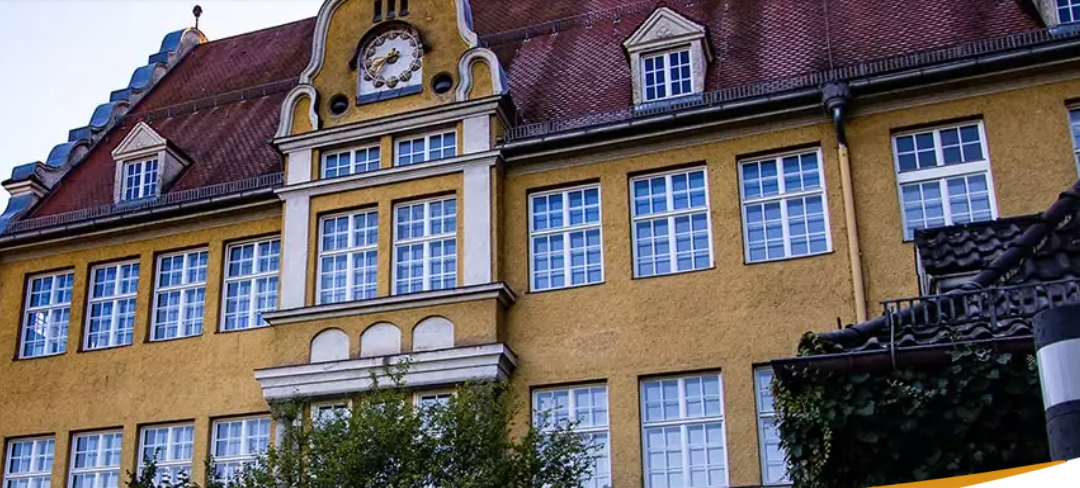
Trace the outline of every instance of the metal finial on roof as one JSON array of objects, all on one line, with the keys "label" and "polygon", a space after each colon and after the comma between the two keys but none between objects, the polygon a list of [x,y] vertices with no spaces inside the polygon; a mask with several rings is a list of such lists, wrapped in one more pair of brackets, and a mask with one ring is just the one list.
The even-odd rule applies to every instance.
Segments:
[{"label": "metal finial on roof", "polygon": [[199,18],[200,18],[203,11],[202,7],[199,5],[195,5],[193,9],[193,14],[195,18],[195,28],[198,29],[199,25]]}]

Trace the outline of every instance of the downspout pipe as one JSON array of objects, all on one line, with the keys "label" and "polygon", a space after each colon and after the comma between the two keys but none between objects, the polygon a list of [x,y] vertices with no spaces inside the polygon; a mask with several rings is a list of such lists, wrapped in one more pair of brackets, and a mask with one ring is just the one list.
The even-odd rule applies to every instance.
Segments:
[{"label": "downspout pipe", "polygon": [[866,296],[862,262],[851,173],[851,164],[847,141],[845,125],[846,108],[851,97],[848,85],[842,82],[825,84],[821,89],[823,107],[832,120],[837,141],[837,150],[840,169],[850,267],[852,276],[853,296],[856,315],[856,323],[864,323],[867,319]]}]

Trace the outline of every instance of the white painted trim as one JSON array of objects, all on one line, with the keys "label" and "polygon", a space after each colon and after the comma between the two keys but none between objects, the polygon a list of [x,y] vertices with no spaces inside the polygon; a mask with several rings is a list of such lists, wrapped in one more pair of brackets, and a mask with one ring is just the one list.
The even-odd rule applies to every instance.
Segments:
[{"label": "white painted trim", "polygon": [[486,115],[478,115],[462,119],[462,146],[460,154],[467,154],[488,151],[492,149],[492,138],[491,131],[490,116]]},{"label": "white painted trim", "polygon": [[[131,129],[117,146],[111,153],[114,159],[121,160],[133,159],[164,150],[168,141],[144,121],[140,121],[135,127]],[[140,141],[136,140],[140,138],[145,138],[148,140]],[[132,147],[137,142],[141,143]],[[146,154],[142,153],[146,150]]]},{"label": "white painted trim", "polygon": [[[942,208],[946,226],[954,225],[954,219],[950,207],[948,188],[945,183],[947,179],[985,174],[991,213],[990,221],[999,218],[995,186],[991,169],[991,161],[984,121],[980,118],[947,124],[927,127],[891,134],[891,145],[901,226],[901,235],[904,242],[911,242],[915,237],[908,237],[903,195],[903,186],[907,185],[937,182],[940,186]],[[946,165],[944,161],[941,131],[946,129],[959,128],[968,125],[976,125],[978,129],[983,160]],[[898,138],[911,135],[931,133],[934,139],[935,160],[939,164],[934,167],[900,172]]]},{"label": "white painted trim", "polygon": [[288,160],[287,160],[285,180],[286,185],[291,185],[305,183],[312,180],[312,151],[309,149],[301,149],[299,150],[287,153]]},{"label": "white painted trim", "polygon": [[[600,182],[529,193],[526,200],[529,232],[528,284],[529,290],[534,292],[549,291],[586,286],[604,283],[606,279],[604,261],[605,256],[603,230],[603,194]],[[569,243],[569,234],[573,232],[580,232],[594,229],[600,231],[600,242],[601,276],[598,282],[588,282],[576,285],[571,283],[571,247]],[[564,276],[564,286],[552,286],[542,289],[536,289],[534,280],[535,266],[535,248],[534,241],[537,236],[564,235],[564,266],[562,272]],[[569,207],[567,195],[570,191],[597,189],[600,214],[600,220],[594,223],[571,225],[569,219]],[[563,210],[565,226],[553,229],[546,229],[538,231],[534,228],[534,211],[533,198],[547,196],[555,194],[563,195]]]},{"label": "white painted trim", "polygon": [[484,60],[488,65],[490,70],[493,95],[501,95],[509,91],[508,82],[496,55],[490,49],[477,47],[466,52],[458,62],[459,83],[455,93],[455,101],[460,102],[467,101],[469,92],[473,86],[472,73],[472,67],[477,61]]},{"label": "white painted trim", "polygon": [[483,114],[504,116],[499,105],[498,97],[487,97],[479,100],[437,106],[425,109],[368,120],[312,132],[273,139],[273,144],[277,145],[282,152],[289,152],[299,149],[310,149],[353,142],[358,140],[379,138],[385,135],[408,131],[421,131],[435,126],[456,124],[459,120],[475,115]]},{"label": "white painted trim", "polygon": [[404,386],[415,388],[424,387],[441,387],[471,381],[507,380],[517,365],[517,358],[507,345],[497,343],[488,345],[463,347],[435,351],[377,357],[325,363],[288,366],[256,370],[254,376],[260,385],[265,399],[271,401],[280,399],[322,397],[350,394],[370,390],[376,379],[385,385],[389,382],[387,367],[409,362],[410,366],[402,381]]},{"label": "white painted trim", "polygon": [[[731,457],[727,440],[726,394],[722,373],[706,373],[644,378],[639,381],[639,404],[642,414],[640,419],[641,447],[643,453],[648,452],[646,429],[660,427],[680,427],[682,434],[681,439],[684,479],[689,479],[689,438],[684,427],[691,425],[709,423],[720,423],[723,444],[724,474],[725,478],[724,482],[714,486],[730,486],[730,477]],[[645,384],[663,380],[678,380],[678,390],[677,394],[679,409],[679,418],[668,420],[647,422],[644,414],[647,410],[645,390]],[[720,397],[720,413],[716,416],[690,417],[687,413],[687,404],[685,380],[690,379],[713,377],[718,378]],[[647,462],[642,462],[642,470],[646,488],[653,488],[648,482],[649,472]]]},{"label": "white painted trim", "polygon": [[465,43],[471,48],[475,47],[479,45],[478,37],[477,33],[473,30],[471,8],[468,0],[455,0],[457,19],[457,24],[460,36]]},{"label": "white painted trim", "polygon": [[369,300],[321,305],[309,307],[285,309],[264,313],[262,317],[274,326],[372,314],[458,303],[473,301],[494,299],[499,301],[503,307],[510,307],[518,298],[506,283],[498,282],[482,285],[401,295],[393,295]]},{"label": "white painted trim", "polygon": [[1057,342],[1046,346],[1036,351],[1045,408],[1047,409],[1063,403],[1080,400],[1080,381],[1077,381],[1076,372],[1080,370],[1080,338],[1076,338]]},{"label": "white painted trim", "polygon": [[9,180],[3,183],[3,188],[7,191],[12,198],[26,194],[31,194],[38,198],[43,197],[49,190],[33,179],[26,179],[28,180],[14,181]]},{"label": "white painted trim", "polygon": [[[300,85],[310,85],[325,63],[326,43],[330,21],[336,11],[346,0],[326,0],[318,13],[314,30],[311,57],[308,65],[300,75],[299,81]],[[471,9],[468,4],[468,0],[455,0],[456,6],[457,22],[459,33],[463,41],[471,48],[479,44],[478,37],[471,25]]]},{"label": "white painted trim", "polygon": [[[713,58],[709,44],[704,42],[705,27],[690,20],[667,7],[660,7],[653,12],[623,44],[630,60],[633,100],[635,105],[656,102],[704,93],[706,67]],[[688,50],[690,58],[692,93],[668,96],[645,101],[643,57],[673,52],[679,50]],[[666,89],[670,90],[670,82]]]},{"label": "white painted trim", "polygon": [[496,151],[489,151],[410,165],[386,168],[371,172],[355,174],[348,176],[314,181],[302,184],[282,187],[276,190],[281,199],[304,198],[344,191],[398,183],[465,171],[468,167],[477,166],[488,168],[497,164],[501,154]]},{"label": "white painted trim", "polygon": [[[397,167],[408,166],[455,158],[462,154],[461,149],[458,143],[458,134],[456,126],[423,132],[404,134],[393,137],[391,158],[392,162],[392,166]],[[401,156],[400,145],[405,142],[412,143],[418,141],[424,141],[424,149],[422,153],[424,161],[417,163],[399,164],[399,157]],[[441,157],[430,159],[431,145],[431,138],[436,137],[443,138],[451,133],[454,146],[454,156],[450,158]],[[441,146],[440,152],[445,150],[445,146]]]},{"label": "white painted trim", "polygon": [[[740,160],[738,164],[739,188],[742,225],[744,258],[746,263],[761,263],[786,260],[827,254],[833,252],[832,234],[823,153],[820,146],[801,150],[770,154],[749,159]],[[811,252],[807,243],[808,254],[792,255],[788,211],[785,202],[790,199],[812,197],[820,194],[822,201],[826,240],[826,250],[818,252]],[[776,258],[767,258],[755,261],[751,260],[749,244],[749,229],[747,217],[747,206],[780,201],[782,232],[782,237],[784,248],[784,256]],[[809,153],[816,153],[820,188],[816,190],[787,191],[782,159],[791,156],[800,156]],[[748,199],[745,194],[745,179],[744,168],[748,165],[774,159],[777,170],[777,182],[780,193]]]},{"label": "white painted trim", "polygon": [[464,169],[462,202],[463,212],[464,236],[460,245],[462,249],[463,277],[462,285],[466,286],[489,283],[492,279],[492,234],[491,211],[493,204],[491,196],[491,168],[484,166],[471,166]]},{"label": "white painted trim", "polygon": [[320,122],[317,112],[316,107],[317,94],[315,88],[309,84],[302,84],[293,88],[286,96],[282,103],[281,107],[278,127],[274,137],[279,138],[291,135],[291,128],[293,119],[295,116],[296,105],[303,96],[307,96],[310,100],[308,117],[314,131],[319,130]]},{"label": "white painted trim", "polygon": [[[432,255],[432,245],[438,242],[453,241],[455,249],[454,267],[451,273],[447,273],[444,265],[444,274],[453,276],[454,288],[461,286],[458,279],[461,259],[459,228],[460,214],[459,196],[455,194],[431,198],[405,201],[394,204],[392,208],[393,222],[393,236],[391,280],[391,295],[417,293],[411,290],[401,294],[398,290],[399,280],[399,265],[398,258],[402,255],[398,252],[401,247],[421,246],[423,255],[420,261],[422,266],[421,277],[421,291],[436,291],[431,288],[431,280],[434,275],[432,271],[434,259]],[[420,221],[423,229],[421,235],[402,238],[398,231],[402,227],[399,221],[399,208],[423,207],[423,215]],[[454,206],[454,225],[452,230],[443,229],[443,232],[437,234],[430,232],[433,227],[432,204],[439,204],[442,209],[451,201]],[[414,213],[410,210],[405,214],[410,216]],[[444,214],[441,218],[448,217]]]},{"label": "white painted trim", "polygon": [[[692,167],[676,169],[638,175],[628,180],[628,202],[631,225],[632,250],[631,257],[632,276],[636,279],[642,279],[673,275],[713,268],[715,264],[715,247],[712,223],[712,214],[709,177],[709,172],[707,166],[696,166]],[[679,216],[695,214],[705,212],[707,223],[709,254],[709,265],[703,268],[694,268],[687,270],[677,270],[677,255],[675,251],[675,230],[674,219]],[[638,273],[637,259],[638,255],[638,244],[637,223],[662,219],[668,220],[670,251],[670,271],[666,273],[656,273],[641,277]],[[674,210],[673,199],[673,192],[670,177],[679,174],[688,174],[697,171],[703,171],[705,188],[705,208],[698,208]],[[651,179],[664,176],[666,180],[666,206],[669,210],[661,213],[642,215],[635,215],[634,196],[634,182]]]},{"label": "white painted trim", "polygon": [[279,309],[302,308],[306,302],[306,290],[309,249],[309,224],[310,202],[309,197],[285,199],[284,209],[281,256],[281,272],[279,282]]}]

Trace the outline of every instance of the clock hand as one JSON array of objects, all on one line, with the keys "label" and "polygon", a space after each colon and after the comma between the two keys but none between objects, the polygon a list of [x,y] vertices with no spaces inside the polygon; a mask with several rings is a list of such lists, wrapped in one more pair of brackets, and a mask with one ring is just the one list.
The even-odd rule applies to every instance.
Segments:
[{"label": "clock hand", "polygon": [[374,75],[378,76],[378,74],[385,65],[387,61],[387,55],[382,57],[376,58],[372,61],[371,67]]}]

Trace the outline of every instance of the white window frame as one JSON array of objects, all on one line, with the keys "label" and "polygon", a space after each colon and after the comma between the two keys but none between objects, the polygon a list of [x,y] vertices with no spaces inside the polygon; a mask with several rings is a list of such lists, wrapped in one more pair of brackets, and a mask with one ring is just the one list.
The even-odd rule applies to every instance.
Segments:
[{"label": "white window frame", "polygon": [[[121,195],[121,201],[134,201],[158,196],[160,192],[160,183],[161,166],[159,158],[153,158],[123,163],[121,179],[123,187]],[[136,168],[134,174],[129,174],[130,168]]]},{"label": "white window frame", "polygon": [[[914,240],[914,232],[908,237],[908,227],[904,210],[903,187],[912,184],[922,184],[935,182],[939,184],[945,223],[943,227],[954,225],[947,185],[947,180],[962,177],[985,175],[991,214],[990,220],[996,220],[999,216],[996,200],[995,187],[991,169],[991,161],[983,119],[957,122],[895,133],[891,135],[894,167],[896,175],[896,186],[904,243]],[[980,142],[983,160],[945,165],[940,133],[944,130],[963,127],[975,124],[979,131]],[[937,166],[928,168],[900,171],[898,139],[928,132],[933,133]]]},{"label": "white window frame", "polygon": [[[458,145],[456,129],[451,129],[397,138],[393,141],[394,153],[393,157],[395,167],[400,166],[406,166],[447,159],[461,154]],[[440,147],[440,153],[439,157],[432,158],[431,140],[435,137],[445,138],[448,135],[454,142],[454,153],[451,157],[444,154],[447,148],[445,145]],[[423,153],[409,152],[409,162],[402,163],[403,154],[401,148],[402,143],[409,143],[411,148],[412,144],[417,141],[424,141],[424,148]],[[423,154],[423,159],[419,161],[416,160],[416,154]]]},{"label": "white window frame", "polygon": [[[833,247],[823,159],[821,148],[781,152],[739,161],[738,165],[744,249],[744,256],[747,263],[759,263],[792,259],[827,254],[833,252]],[[821,197],[825,230],[826,249],[818,252],[810,251],[808,240],[806,254],[792,255],[792,240],[787,200],[804,199],[817,196]],[[775,202],[780,202],[782,237],[784,248],[784,255],[780,257],[755,260],[751,259],[748,213],[748,206],[761,205]],[[783,166],[783,158],[794,156],[800,157],[810,153],[816,154],[820,186],[816,189],[788,192]],[[777,181],[779,193],[772,195],[755,197],[748,199],[745,193],[745,166],[765,162],[771,160],[775,162],[777,169]],[[809,239],[809,232],[807,228],[807,238]]]},{"label": "white window frame", "polygon": [[[339,418],[348,418],[351,414],[352,400],[341,400],[339,401],[326,401],[311,403],[309,409],[312,422],[317,423],[325,420],[329,420]],[[333,417],[326,416],[331,414]]]},{"label": "white window frame", "polygon": [[[632,243],[632,276],[637,279],[660,277],[711,269],[715,266],[715,252],[711,222],[711,201],[708,170],[704,165],[687,168],[639,175],[629,179],[629,202],[631,218]],[[696,267],[685,270],[678,270],[678,255],[676,248],[675,218],[689,216],[703,212],[706,218],[706,226],[709,261],[708,265],[700,268]],[[640,275],[638,264],[638,222],[652,221],[666,219],[668,223],[668,235],[670,271],[666,273],[655,272],[648,275]],[[689,182],[689,174],[697,171],[703,171],[705,203],[704,207],[693,207],[674,211],[674,194],[672,190],[672,176],[686,173]],[[643,180],[650,180],[659,177],[665,177],[666,190],[666,211],[654,214],[636,215],[634,183]]]},{"label": "white window frame", "polygon": [[426,402],[430,399],[439,404],[445,404],[444,399],[448,402],[456,393],[454,390],[446,389],[448,390],[431,390],[414,393],[413,397],[414,405],[418,407],[424,407]]},{"label": "white window frame", "polygon": [[[151,341],[160,341],[177,339],[201,335],[204,329],[205,317],[206,292],[209,264],[209,250],[205,248],[165,254],[158,257],[155,271],[154,284],[155,289],[152,308]],[[161,296],[172,293],[179,293],[179,311],[176,336],[169,336],[159,333],[159,327],[167,327],[159,321],[160,303]],[[161,285],[163,270],[163,265],[166,259],[173,259],[178,257],[182,258],[180,284]],[[201,288],[203,295],[201,307],[195,302],[189,302],[187,298],[187,291],[193,291],[197,293]],[[193,256],[206,256],[206,265],[191,267],[189,260]],[[189,273],[198,269],[202,268],[203,279],[199,281],[189,281]],[[195,318],[189,316],[189,307],[200,307],[203,311]],[[188,322],[198,329],[189,333],[185,330]]]},{"label": "white window frame", "polygon": [[1080,0],[1068,0],[1069,4],[1063,8],[1057,4],[1057,0],[1054,0],[1053,7],[1059,24],[1066,24],[1080,22],[1080,16],[1077,16],[1067,21],[1062,18],[1062,11],[1067,9],[1070,13],[1072,17],[1072,9],[1080,6]]},{"label": "white window frame", "polygon": [[766,436],[765,431],[766,427],[764,422],[771,419],[775,421],[776,416],[774,404],[766,405],[762,394],[763,388],[767,388],[771,386],[763,384],[764,376],[768,376],[771,382],[773,372],[771,367],[760,367],[754,369],[755,400],[756,404],[759,447],[759,456],[761,467],[762,484],[767,486],[782,485],[790,485],[792,482],[789,474],[778,480],[767,480],[768,471],[767,446],[765,440]]},{"label": "white window frame", "polygon": [[[370,299],[375,298],[377,293],[378,279],[378,264],[375,268],[375,280],[369,284],[365,284],[365,288],[370,288],[371,296],[356,296],[356,277],[357,269],[354,260],[357,255],[366,255],[370,252],[375,252],[375,258],[378,259],[378,243],[379,213],[377,208],[370,208],[364,210],[333,214],[320,217],[318,223],[318,242],[319,250],[317,258],[316,303],[320,305]],[[346,256],[345,279],[345,297],[342,301],[324,300],[322,295],[326,291],[323,286],[323,275],[325,271],[323,262],[324,258],[342,256]],[[334,220],[346,217],[348,222],[347,235],[347,245],[343,248],[326,251],[325,246],[324,224],[329,220]],[[368,218],[374,215],[376,233],[375,242],[362,245],[356,245],[356,219],[359,215]]]},{"label": "white window frame", "polygon": [[[603,224],[603,198],[600,184],[596,183],[533,193],[528,195],[528,219],[530,232],[529,239],[529,277],[530,291],[546,291],[600,284],[605,282]],[[536,287],[535,252],[535,238],[554,235],[562,235],[564,244],[563,251],[563,262],[562,275],[564,279],[564,286],[549,286],[545,288]],[[573,271],[574,267],[571,262],[572,254],[570,239],[571,234],[580,233],[586,234],[594,229],[599,232],[600,276],[597,281],[588,281],[588,264],[584,267],[585,281],[577,284],[572,283]],[[562,195],[563,206],[562,215],[564,226],[539,230],[534,229],[534,199],[541,197],[547,197],[552,195]],[[570,223],[569,193],[588,190],[597,190],[597,200],[598,220],[575,225]],[[587,242],[584,251],[587,257],[588,247]],[[589,206],[582,206],[583,212]]]},{"label": "white window frame", "polygon": [[[667,100],[680,98],[697,94],[694,87],[696,72],[694,67],[693,48],[688,44],[659,51],[655,51],[641,54],[641,86],[641,99],[643,103],[661,102]],[[690,76],[684,80],[690,82],[690,91],[676,95],[672,94],[674,84],[670,78],[670,55],[683,52],[687,53],[687,61],[690,72]],[[665,91],[665,96],[652,98],[648,97],[647,73],[645,64],[648,59],[664,58],[664,68],[665,80],[663,84]],[[680,83],[685,79],[680,78]]]},{"label": "white window frame", "polygon": [[[124,261],[98,265],[91,268],[87,300],[85,324],[85,331],[83,335],[83,347],[85,351],[97,350],[128,346],[134,342],[134,333],[138,302],[138,289],[141,270],[139,261]],[[113,306],[113,312],[109,320],[108,333],[108,339],[105,345],[91,345],[91,323],[94,318],[92,311],[94,304],[106,304],[111,302]],[[94,297],[94,289],[97,284],[96,277],[97,271],[116,267],[117,276],[112,294],[101,297]],[[126,342],[120,341],[118,337],[124,329],[120,328],[121,315],[118,310],[118,304],[130,300],[132,304],[130,339]],[[135,291],[127,293],[120,293],[122,280],[121,273],[125,267],[134,267],[134,285]]]},{"label": "white window frame", "polygon": [[[49,488],[51,484],[51,477],[55,455],[55,439],[51,436],[46,437],[26,438],[12,438],[7,441],[3,463],[0,468],[3,473],[2,488],[14,488],[17,481],[28,481],[28,488]],[[15,444],[29,444],[31,451],[29,458],[30,466],[29,470],[12,474],[11,469]],[[45,467],[39,467],[42,463]]]},{"label": "white window frame", "polygon": [[[156,449],[154,461],[157,469],[155,482],[160,483],[165,474],[169,474],[171,481],[176,482],[181,472],[186,473],[186,477],[190,480],[194,450],[194,423],[182,423],[181,424],[155,425],[142,427],[139,432],[138,460],[139,472],[145,467],[147,459],[146,452],[148,436],[151,432],[166,431],[166,443]],[[184,431],[189,431],[191,442],[177,441],[177,434]],[[179,457],[178,453],[186,443],[190,455],[186,459]],[[173,477],[174,472],[177,476]]]},{"label": "white window frame", "polygon": [[[262,312],[276,310],[278,305],[278,293],[280,293],[281,247],[281,241],[279,237],[270,237],[236,242],[227,245],[224,259],[223,284],[221,291],[221,305],[219,331],[226,332],[255,329],[267,326],[266,322],[261,317]],[[249,325],[244,327],[227,328],[228,304],[228,288],[231,283],[246,282],[251,282],[250,290],[246,298],[249,304],[247,315]],[[230,258],[232,250],[237,247],[241,247],[253,244],[254,248],[252,259],[252,273],[230,276]],[[257,284],[260,279],[275,279],[277,291],[274,295],[274,307],[261,310],[257,308],[258,297]],[[276,270],[263,272],[258,272],[258,263],[263,257],[259,251],[261,244],[272,244],[276,242],[278,246],[277,260],[278,264]]]},{"label": "white window frame", "polygon": [[[243,417],[216,419],[211,426],[211,438],[210,451],[215,463],[215,471],[207,475],[223,482],[228,482],[232,477],[220,478],[218,469],[223,466],[239,465],[239,469],[228,468],[234,474],[240,472],[244,465],[254,462],[262,451],[252,452],[249,448],[250,441],[253,437],[251,430],[251,424],[263,421],[267,422],[266,444],[268,448],[273,441],[273,424],[269,416],[251,416]],[[217,450],[219,425],[237,423],[242,423],[240,441],[240,455],[219,455]]]},{"label": "white window frame", "polygon": [[[121,474],[121,466],[123,437],[122,430],[113,431],[104,431],[80,433],[72,435],[70,450],[70,468],[68,480],[68,488],[75,488],[75,476],[86,474],[95,474],[93,488],[117,488],[123,482],[120,478]],[[120,446],[116,454],[116,465],[104,465],[95,463],[93,467],[76,468],[77,457],[78,442],[79,438],[99,437],[95,455],[98,462],[103,462],[106,453],[104,440],[105,436],[116,436]],[[100,476],[115,473],[118,485],[111,487],[101,484]]]},{"label": "white window frame", "polygon": [[[458,237],[458,226],[460,222],[458,214],[460,210],[459,202],[456,195],[422,200],[403,202],[393,206],[393,253],[391,257],[392,267],[392,295],[397,295],[455,288],[460,286],[458,275],[460,268],[460,249]],[[417,291],[399,292],[398,254],[401,247],[423,245],[423,266],[421,290]],[[453,241],[455,251],[453,276],[454,280],[454,288],[431,288],[432,268],[431,248],[433,243],[441,243],[449,240]],[[404,239],[400,237],[398,227],[398,210],[403,207],[410,207],[424,204],[423,236]],[[443,232],[439,234],[431,234],[431,203],[455,201],[454,228],[452,232]]]},{"label": "white window frame", "polygon": [[[682,475],[685,487],[691,488],[689,444],[687,428],[689,426],[719,423],[722,442],[725,481],[721,484],[695,488],[719,488],[729,486],[731,466],[726,429],[725,400],[723,379],[721,373],[697,374],[646,378],[639,381],[639,388],[641,415],[641,431],[642,465],[645,488],[652,488],[649,475],[649,456],[647,430],[651,428],[664,427],[680,427],[682,460]],[[678,379],[678,392],[679,420],[647,421],[647,409],[645,389],[648,383]],[[719,404],[720,412],[718,416],[687,417],[687,406],[685,380],[703,378],[716,376],[720,393]],[[702,402],[705,399],[703,391]]]},{"label": "white window frame", "polygon": [[[381,146],[377,144],[334,151],[328,151],[324,153],[321,159],[321,168],[320,173],[323,179],[333,178],[375,171],[381,168]],[[330,175],[330,169],[327,163],[330,158],[339,158],[343,155],[348,155],[350,159],[349,163],[346,167],[336,166],[336,174]],[[358,154],[364,153],[363,163],[359,163]],[[371,159],[374,152],[375,159]],[[374,162],[374,168],[370,167]]]},{"label": "white window frame", "polygon": [[[60,272],[32,275],[27,278],[18,353],[19,359],[25,359],[61,355],[66,353],[68,336],[70,329],[70,319],[74,285],[74,271],[62,271]],[[62,323],[45,322],[44,327],[44,345],[42,354],[25,354],[30,330],[42,326],[32,324],[30,319],[31,314],[46,313],[48,318],[52,316],[52,312],[58,311],[63,315],[66,308],[67,320]],[[34,281],[53,278],[49,290],[50,301],[48,305],[33,307],[31,303]],[[67,302],[52,302],[58,293],[67,297]],[[50,343],[56,345],[55,351],[50,351]],[[66,283],[67,287],[57,285],[62,282]]]},{"label": "white window frame", "polygon": [[[1070,134],[1072,138],[1074,160],[1077,166],[1078,174],[1080,174],[1080,144],[1077,143],[1080,142],[1080,105],[1074,105],[1067,107],[1066,115],[1070,130]],[[1079,6],[1080,4],[1080,0],[1074,0]],[[1072,119],[1074,114],[1077,116],[1076,120]]]},{"label": "white window frame", "polygon": [[[546,394],[567,393],[567,421],[575,422],[578,412],[578,407],[575,392],[582,391],[588,391],[591,398],[592,390],[602,389],[604,393],[605,403],[603,410],[606,414],[606,423],[602,425],[583,426],[579,424],[573,427],[573,431],[588,438],[595,435],[606,435],[607,441],[602,452],[592,456],[594,460],[594,466],[601,463],[606,466],[609,479],[607,483],[601,486],[599,481],[592,477],[582,480],[582,488],[610,488],[612,484],[610,479],[613,475],[611,461],[611,425],[610,392],[607,383],[591,383],[564,387],[540,388],[532,390],[532,422],[534,427],[543,430],[551,429],[556,426],[552,424],[537,425],[541,415],[545,416],[546,412],[540,410],[540,396]],[[591,410],[596,410],[597,405],[592,405]]]}]

